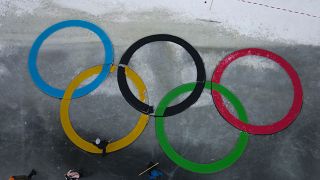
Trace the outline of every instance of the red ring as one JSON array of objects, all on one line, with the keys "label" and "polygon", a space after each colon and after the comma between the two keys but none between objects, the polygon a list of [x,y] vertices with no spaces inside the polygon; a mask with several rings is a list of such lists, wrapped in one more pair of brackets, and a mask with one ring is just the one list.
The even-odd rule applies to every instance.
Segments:
[{"label": "red ring", "polygon": [[287,115],[284,116],[281,120],[274,123],[270,125],[264,125],[260,126],[248,124],[244,123],[237,118],[231,114],[224,104],[222,97],[218,92],[212,90],[212,97],[217,109],[222,116],[232,125],[242,131],[247,132],[251,134],[273,134],[283,130],[289,126],[296,118],[300,112],[302,107],[303,99],[303,92],[300,79],[297,73],[290,64],[278,55],[272,52],[266,50],[254,48],[249,48],[236,51],[232,53],[223,59],[216,68],[212,76],[212,82],[219,84],[223,73],[229,64],[241,57],[245,56],[250,55],[260,56],[268,58],[279,64],[287,73],[291,79],[294,90],[294,97],[292,105]]}]

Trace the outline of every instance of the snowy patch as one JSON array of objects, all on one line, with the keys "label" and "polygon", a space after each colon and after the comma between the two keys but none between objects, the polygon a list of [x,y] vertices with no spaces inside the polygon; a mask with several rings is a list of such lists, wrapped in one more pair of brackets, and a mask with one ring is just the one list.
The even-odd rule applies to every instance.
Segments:
[{"label": "snowy patch", "polygon": [[255,56],[250,56],[246,57],[238,58],[240,59],[236,62],[240,64],[238,65],[247,66],[254,69],[259,71],[267,69],[275,70],[275,71],[279,70],[279,66],[274,62],[272,60],[268,60],[268,59]]},{"label": "snowy patch", "polygon": [[10,72],[4,64],[0,64],[0,78],[4,77],[5,76],[9,76],[10,74]]},{"label": "snowy patch", "polygon": [[[316,16],[320,16],[319,11],[320,1],[315,0],[310,0],[307,4],[297,0],[285,1],[253,0],[249,3],[238,0],[231,0],[226,2],[225,0],[213,0],[211,6],[211,1],[195,0],[175,0],[174,4],[171,0],[137,0],[133,1],[121,0],[114,1],[94,0],[89,1],[81,0],[53,0],[55,4],[61,7],[85,12],[89,14],[97,16],[109,13],[120,13],[119,17],[114,18],[118,21],[128,22],[130,18],[130,14],[136,13],[155,12],[155,11],[170,14],[171,20],[188,23],[193,23],[200,19],[217,21],[221,22],[219,25],[230,31],[240,33],[238,34],[256,38],[277,41],[291,44],[295,43],[304,44],[320,45],[320,18],[315,18],[311,16],[304,15],[300,13]],[[264,4],[271,7],[276,7],[282,9],[270,8],[259,5],[253,3],[258,3]],[[146,15],[146,20],[150,17]]]},{"label": "snowy patch", "polygon": [[26,14],[33,14],[36,9],[40,7],[41,7],[41,0],[0,0],[0,16],[5,16],[7,13],[12,12],[18,16],[20,16]]},{"label": "snowy patch", "polygon": [[[102,0],[51,0],[50,2],[43,0],[0,0],[0,16],[13,16],[11,15],[21,16],[27,14],[36,14],[36,9],[44,10],[43,5],[46,5],[45,9],[48,14],[55,16],[53,12],[57,13],[56,7],[76,11],[84,12],[88,15],[101,16],[105,14],[112,15],[112,21],[120,23],[124,23],[132,21],[155,21],[160,18],[163,21],[179,22],[190,24],[196,24],[201,21],[210,23],[215,21],[222,22],[216,24],[229,31],[246,36],[263,40],[268,40],[291,44],[320,45],[320,15],[319,10],[320,4],[320,0],[311,0],[304,2],[297,0],[291,0],[290,2],[283,0],[276,1],[266,0],[209,0],[205,2],[204,0],[175,0],[173,4],[171,0],[133,0],[135,1],[121,0],[108,1]],[[82,17],[86,19],[85,13]],[[37,14],[38,17],[43,14]],[[139,17],[134,15],[140,15]]]}]

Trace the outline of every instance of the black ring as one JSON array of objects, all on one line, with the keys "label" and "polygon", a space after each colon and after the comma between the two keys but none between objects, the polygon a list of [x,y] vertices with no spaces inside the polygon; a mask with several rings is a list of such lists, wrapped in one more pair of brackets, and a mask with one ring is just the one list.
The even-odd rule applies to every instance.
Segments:
[{"label": "black ring", "polygon": [[194,61],[196,66],[197,72],[197,82],[195,88],[189,96],[183,101],[175,105],[168,107],[167,108],[162,117],[166,117],[178,114],[185,110],[195,103],[200,97],[205,85],[206,77],[205,69],[204,64],[201,57],[197,51],[194,47],[184,40],[178,37],[172,35],[164,34],[156,34],[158,35],[153,35],[145,37],[137,41],[129,47],[123,55],[119,63],[117,77],[119,88],[123,96],[129,104],[139,111],[145,114],[151,115],[154,111],[154,107],[144,103],[139,100],[135,96],[131,91],[128,85],[125,73],[125,66],[127,66],[132,56],[138,49],[147,44],[151,42],[164,41],[169,41],[180,45],[190,54]]}]

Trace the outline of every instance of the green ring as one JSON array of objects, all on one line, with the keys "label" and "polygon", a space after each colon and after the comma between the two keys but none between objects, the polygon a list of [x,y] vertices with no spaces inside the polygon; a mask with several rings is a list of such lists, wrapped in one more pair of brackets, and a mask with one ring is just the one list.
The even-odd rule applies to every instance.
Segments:
[{"label": "green ring", "polygon": [[[156,135],[162,149],[169,158],[180,167],[193,172],[200,173],[212,173],[217,172],[229,167],[239,159],[244,152],[248,142],[249,137],[248,133],[241,131],[240,135],[237,141],[235,146],[228,155],[227,155],[222,159],[212,163],[206,164],[202,164],[193,162],[186,159],[177,153],[170,144],[164,130],[164,117],[158,117],[163,115],[168,105],[177,97],[181,94],[191,91],[195,88],[196,83],[189,83],[180,86],[170,91],[160,102],[156,110],[156,121],[155,123]],[[243,106],[237,97],[224,87],[222,85],[210,82],[205,82],[205,88],[211,90],[216,90],[229,100],[236,110],[240,120],[246,123],[248,123],[247,115]]]}]

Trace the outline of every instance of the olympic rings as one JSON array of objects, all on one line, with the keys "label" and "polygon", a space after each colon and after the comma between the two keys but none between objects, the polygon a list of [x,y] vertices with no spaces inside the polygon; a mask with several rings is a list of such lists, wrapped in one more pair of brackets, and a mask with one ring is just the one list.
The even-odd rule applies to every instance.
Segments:
[{"label": "olympic rings", "polygon": [[221,78],[224,71],[228,66],[228,65],[236,60],[241,57],[248,55],[253,55],[265,57],[270,59],[279,64],[288,74],[292,82],[293,87],[294,91],[294,96],[293,103],[288,113],[280,120],[274,124],[261,126],[253,125],[244,123],[232,115],[224,105],[223,100],[220,94],[212,90],[212,96],[218,110],[223,117],[232,125],[240,130],[253,134],[273,134],[278,132],[288,127],[296,118],[299,114],[302,106],[303,100],[303,92],[301,82],[299,77],[297,73],[290,64],[281,57],[274,53],[261,49],[253,48],[248,49],[244,49],[236,51],[224,58],[216,68],[213,74],[212,78],[212,82],[220,83]]},{"label": "olympic rings", "polygon": [[[179,166],[187,170],[200,173],[211,173],[220,171],[230,166],[237,161],[244,152],[248,142],[249,134],[273,134],[283,130],[289,126],[297,117],[302,107],[303,99],[303,92],[299,76],[292,66],[281,57],[269,51],[253,48],[240,50],[232,53],[223,59],[219,64],[213,73],[211,82],[206,82],[206,75],[203,61],[201,57],[194,47],[184,40],[176,36],[165,34],[158,34],[145,37],[139,40],[129,47],[122,57],[118,69],[117,79],[120,90],[123,96],[130,105],[142,113],[134,129],[126,136],[112,143],[107,146],[107,152],[113,152],[121,149],[131,144],[140,136],[147,124],[149,119],[148,115],[156,117],[155,126],[157,138],[161,147],[167,156]],[[89,93],[98,87],[105,79],[109,72],[115,72],[116,66],[112,64],[113,60],[113,52],[112,43],[104,31],[94,24],[80,20],[68,20],[56,24],[50,27],[40,34],[33,44],[29,56],[28,67],[33,81],[43,92],[53,97],[62,98],[60,108],[60,120],[65,133],[70,140],[77,146],[83,150],[92,153],[102,153],[102,150],[80,137],[73,128],[69,116],[69,106],[72,99],[81,97]],[[219,84],[223,73],[230,63],[245,55],[253,55],[269,58],[280,65],[288,74],[292,82],[294,93],[293,103],[287,115],[277,122],[271,125],[257,126],[248,124],[247,116],[244,108],[238,98],[234,95],[226,88]],[[212,97],[217,109],[223,118],[232,125],[242,131],[232,151],[225,157],[219,161],[207,164],[201,164],[190,161],[184,158],[177,153],[169,143],[164,128],[164,118],[170,116],[180,113],[188,108],[198,100],[204,88],[212,90]],[[92,31],[98,35],[104,45],[105,51],[105,64],[90,68],[82,72],[73,79],[65,91],[50,86],[41,78],[36,66],[37,55],[42,44],[49,36],[57,31],[67,27],[81,27]],[[195,63],[197,71],[197,78],[196,82],[182,85],[172,90],[162,99],[154,113],[154,107],[147,104],[145,96],[146,91],[146,87],[141,78],[132,70],[128,66],[130,59],[137,50],[146,44],[157,41],[167,41],[175,43],[183,47],[192,57]],[[219,93],[226,97],[232,104],[235,108],[238,114],[239,118],[234,117],[228,110],[223,103],[222,97]],[[167,107],[173,100],[180,95],[189,91],[193,92],[183,101],[175,105]],[[81,82],[95,74],[99,74],[96,79],[84,87],[77,89]],[[130,90],[126,77],[130,79],[138,90],[139,100]]]},{"label": "olympic rings", "polygon": [[[85,151],[92,153],[102,153],[102,150],[98,148],[91,143],[81,138],[75,131],[72,126],[71,122],[69,118],[69,106],[71,102],[73,91],[79,86],[81,82],[95,74],[99,73],[103,70],[103,66],[99,65],[88,69],[82,72],[76,77],[70,83],[66,90],[62,100],[61,99],[60,113],[60,117],[63,129],[66,134],[71,141],[80,148]],[[133,130],[126,136],[114,142],[110,143],[107,147],[106,152],[113,152],[121,149],[129,145],[135,141],[140,135],[143,131],[148,122],[148,115],[142,114]],[[126,75],[133,83],[138,90],[139,97],[141,101],[145,101],[145,97],[146,87],[141,79],[134,71],[127,67],[125,70]],[[111,73],[115,71],[116,66],[112,66],[110,70]]]},{"label": "olympic rings", "polygon": [[34,42],[30,51],[28,64],[29,70],[31,77],[35,84],[41,90],[48,95],[57,98],[62,98],[65,91],[50,86],[42,79],[37,69],[36,64],[37,56],[40,48],[43,42],[51,35],[57,31],[64,28],[71,27],[81,27],[90,30],[98,35],[102,42],[104,46],[105,50],[105,63],[101,72],[94,81],[84,87],[76,90],[72,98],[77,98],[85,95],[89,93],[95,89],[104,81],[106,77],[109,72],[110,67],[113,61],[113,51],[112,44],[109,38],[105,32],[100,28],[94,24],[86,21],[80,20],[66,20],[68,21],[63,21],[53,25],[40,34]]},{"label": "olympic rings", "polygon": [[[241,132],[235,146],[229,154],[225,157],[219,161],[208,164],[201,164],[190,161],[186,159],[177,153],[169,143],[167,136],[165,135],[164,124],[164,117],[160,117],[165,111],[167,106],[176,98],[180,95],[187,92],[192,91],[195,87],[195,83],[189,83],[180,86],[172,90],[164,96],[164,97],[160,102],[156,111],[156,115],[160,115],[156,119],[156,125],[155,127],[156,131],[156,135],[162,149],[169,158],[178,165],[183,168],[190,171],[200,173],[213,173],[224,169],[229,167],[239,159],[243,153],[246,147],[248,142],[249,136],[246,132]],[[221,85],[215,83],[207,82],[205,84],[205,88],[210,90],[214,90],[220,93],[228,99],[235,108],[237,112],[239,117],[244,123],[248,122],[246,113],[244,108],[238,98],[234,95],[227,89]]]},{"label": "olympic rings", "polygon": [[190,95],[184,100],[176,105],[167,108],[163,115],[165,117],[175,115],[185,110],[197,101],[201,94],[204,88],[204,83],[206,80],[206,75],[205,71],[204,64],[201,57],[198,52],[194,48],[194,47],[184,40],[178,37],[170,35],[164,34],[156,34],[158,35],[153,35],[145,37],[139,40],[129,47],[122,57],[120,63],[118,70],[118,82],[120,90],[122,94],[129,104],[130,104],[139,111],[143,113],[151,115],[154,111],[154,107],[146,104],[137,99],[132,93],[127,83],[125,76],[124,66],[128,66],[130,59],[136,50],[145,45],[151,42],[163,41],[167,41],[175,43],[181,46],[190,54],[194,61],[197,69],[197,81],[196,86]]}]

